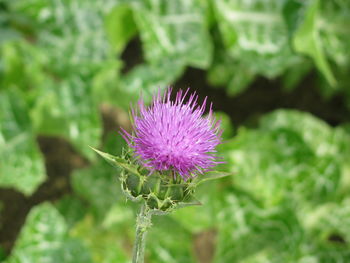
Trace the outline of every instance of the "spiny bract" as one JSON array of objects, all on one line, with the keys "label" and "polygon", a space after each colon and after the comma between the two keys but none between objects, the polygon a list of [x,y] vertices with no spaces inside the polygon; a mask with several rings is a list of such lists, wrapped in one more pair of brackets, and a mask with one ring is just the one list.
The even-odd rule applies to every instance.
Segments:
[{"label": "spiny bract", "polygon": [[201,106],[198,102],[198,96],[194,92],[186,99],[189,89],[185,93],[181,90],[177,92],[175,101],[171,101],[171,89],[167,89],[162,97],[159,91],[154,97],[150,106],[145,106],[143,99],[138,102],[138,108],[132,110],[133,122],[133,133],[130,134],[123,130],[124,137],[138,158],[142,165],[151,171],[171,171],[174,176],[178,174],[185,180],[207,171],[212,167],[218,164],[215,147],[221,142],[221,135],[220,122],[214,118],[211,105],[207,116],[203,116],[206,104],[206,97]]}]

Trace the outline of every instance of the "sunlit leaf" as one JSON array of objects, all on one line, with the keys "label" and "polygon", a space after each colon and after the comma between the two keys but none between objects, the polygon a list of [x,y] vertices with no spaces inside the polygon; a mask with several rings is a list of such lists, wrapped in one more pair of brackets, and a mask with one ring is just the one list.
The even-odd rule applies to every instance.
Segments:
[{"label": "sunlit leaf", "polygon": [[201,68],[207,68],[211,62],[212,50],[212,45],[206,23],[206,10],[207,6],[205,1],[195,0],[153,1],[149,0],[141,1],[139,5],[135,5],[134,17],[142,40],[145,56],[148,62],[153,63],[158,63],[164,60],[165,56],[178,64],[190,65]]},{"label": "sunlit leaf", "polygon": [[324,52],[323,49],[321,40],[316,26],[319,9],[319,0],[314,0],[310,2],[308,9],[305,14],[305,19],[296,32],[293,39],[293,45],[296,51],[310,56],[312,57],[319,70],[322,72],[332,87],[336,85],[336,81],[331,70]]},{"label": "sunlit leaf", "polygon": [[119,4],[111,10],[109,14],[105,18],[105,24],[108,37],[111,44],[116,52],[122,51],[128,41],[135,35],[137,30],[136,25],[133,19],[133,15],[131,7],[125,4]]},{"label": "sunlit leaf", "polygon": [[[86,202],[88,210],[93,212],[93,215],[100,221],[104,219],[104,217],[111,207],[115,202],[125,201],[125,198],[121,191],[121,184],[119,180],[120,170],[118,166],[118,171],[114,169],[101,158],[98,158],[97,162],[90,167],[74,171],[71,178],[71,182],[75,193]],[[107,139],[103,148],[116,154],[121,154],[123,148],[125,144],[122,140],[120,135],[112,134]],[[118,165],[115,160],[114,156],[98,151],[100,153],[113,165]],[[125,160],[122,160],[122,164],[124,164]],[[118,160],[121,158],[116,157]]]},{"label": "sunlit leaf", "polygon": [[350,151],[350,147],[349,143],[350,137],[342,128],[332,128],[326,123],[310,114],[291,110],[290,111],[278,110],[271,114],[265,116],[261,121],[262,128],[266,130],[287,129],[291,130],[299,134],[303,139],[313,150],[318,156],[324,156],[326,155],[335,157],[337,156],[341,158],[346,156]]},{"label": "sunlit leaf", "polygon": [[223,40],[228,50],[236,60],[240,62],[251,71],[257,73],[272,77],[282,73],[285,69],[293,64],[297,58],[293,53],[288,43],[288,37],[287,28],[282,15],[283,1],[260,1],[256,0],[250,1],[228,0],[220,0],[218,1],[212,1],[215,7],[217,19]]},{"label": "sunlit leaf", "polygon": [[[195,262],[193,254],[191,250],[191,243],[192,237],[190,232],[189,232],[175,221],[175,220],[167,216],[153,216],[152,221],[154,225],[149,231],[148,236],[148,247],[146,247],[146,258],[148,258],[153,262],[159,263],[166,262],[173,263],[182,262],[186,262],[190,263]],[[166,233],[166,236],[163,235]],[[177,241],[181,240],[181,242]]]},{"label": "sunlit leaf", "polygon": [[350,55],[348,47],[350,42],[350,29],[346,26],[350,21],[350,5],[349,1],[344,0],[320,1],[320,14],[318,17],[318,24],[317,24],[322,42],[326,53],[335,64],[344,69],[349,66],[350,60],[349,62]]},{"label": "sunlit leaf", "polygon": [[36,189],[46,178],[43,158],[39,150],[33,130],[30,121],[28,114],[28,108],[22,97],[20,92],[13,90],[6,92],[0,92],[0,185],[3,187],[13,187],[28,195],[32,194]]},{"label": "sunlit leaf", "polygon": [[83,244],[77,240],[69,237],[64,219],[54,207],[47,203],[45,203],[35,208],[30,212],[13,250],[11,255],[6,262],[12,263],[17,262],[26,262],[30,263],[43,262],[78,262],[85,263],[92,262],[90,255]]},{"label": "sunlit leaf", "polygon": [[265,262],[296,262],[297,253],[293,253],[299,247],[299,242],[303,236],[303,232],[293,211],[287,204],[283,206],[270,209],[264,208],[246,195],[236,192],[232,194],[225,195],[225,203],[219,217],[220,222],[219,226],[218,245],[214,262]]},{"label": "sunlit leaf", "polygon": [[11,7],[15,12],[20,12],[28,17],[36,26],[36,36],[37,44],[47,56],[50,64],[50,70],[61,76],[68,74],[73,71],[85,75],[99,67],[99,65],[105,58],[109,51],[107,38],[104,29],[104,23],[102,14],[106,14],[116,4],[111,1],[86,1],[82,0],[74,1],[58,1],[32,0],[27,1],[17,0],[12,3]]},{"label": "sunlit leaf", "polygon": [[260,127],[254,130],[240,129],[236,137],[220,148],[220,152],[224,155],[227,163],[222,166],[237,173],[232,183],[234,187],[230,192],[225,191],[217,219],[219,228],[217,254],[214,262],[304,262],[305,258],[313,262],[346,262],[350,256],[344,242],[348,239],[349,226],[345,218],[348,213],[347,208],[348,177],[349,135],[341,128],[334,128],[309,114],[290,110],[278,110],[262,118]]},{"label": "sunlit leaf", "polygon": [[125,77],[121,79],[121,88],[119,93],[123,100],[118,100],[118,104],[125,107],[129,107],[131,102],[135,102],[139,98],[141,93],[146,102],[150,100],[155,92],[160,89],[162,90],[170,85],[183,73],[184,69],[184,65],[180,62],[169,60],[168,58],[158,63],[152,64],[142,64],[137,66],[130,71]]},{"label": "sunlit leaf", "polygon": [[72,142],[76,149],[89,157],[94,156],[88,146],[89,144],[94,145],[98,144],[102,132],[100,116],[94,98],[87,94],[92,94],[89,86],[78,75],[58,83],[51,81],[38,89],[38,99],[35,105],[31,111],[31,115],[35,128],[38,133],[53,135],[59,135],[63,136]]},{"label": "sunlit leaf", "polygon": [[214,58],[214,60],[208,72],[208,79],[211,84],[215,86],[224,86],[226,90],[228,95],[237,95],[245,90],[249,86],[255,78],[255,73],[248,66],[243,63],[238,61],[230,55],[222,47],[217,53]]},{"label": "sunlit leaf", "polygon": [[130,238],[133,238],[130,232],[134,230],[133,223],[134,225],[133,214],[124,206],[116,205],[111,210],[108,216],[111,221],[106,224],[102,225],[91,216],[86,216],[83,220],[78,223],[72,231],[72,235],[84,241],[90,252],[94,262],[108,263],[113,262],[127,263],[130,262],[132,246]]},{"label": "sunlit leaf", "polygon": [[68,228],[69,228],[73,227],[76,223],[82,219],[86,213],[87,208],[86,204],[84,204],[83,200],[79,199],[77,196],[73,195],[66,195],[61,199],[57,201],[55,205],[57,209],[60,213],[65,219]]}]

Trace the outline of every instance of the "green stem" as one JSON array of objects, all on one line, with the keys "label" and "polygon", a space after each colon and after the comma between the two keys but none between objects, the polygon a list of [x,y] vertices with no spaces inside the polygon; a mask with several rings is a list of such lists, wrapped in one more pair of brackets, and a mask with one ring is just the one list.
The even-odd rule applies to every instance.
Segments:
[{"label": "green stem", "polygon": [[142,204],[140,212],[137,217],[136,224],[136,235],[133,252],[133,258],[132,262],[135,263],[144,263],[144,254],[146,239],[146,234],[149,227],[150,229],[151,223],[151,214],[145,204]]}]

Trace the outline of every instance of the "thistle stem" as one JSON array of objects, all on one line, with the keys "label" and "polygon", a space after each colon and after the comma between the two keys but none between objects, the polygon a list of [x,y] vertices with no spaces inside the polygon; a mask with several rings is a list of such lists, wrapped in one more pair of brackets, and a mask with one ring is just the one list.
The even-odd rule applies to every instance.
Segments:
[{"label": "thistle stem", "polygon": [[144,255],[146,239],[147,230],[151,227],[151,214],[149,210],[146,206],[145,204],[142,204],[140,211],[137,217],[136,224],[136,235],[133,252],[133,258],[132,263],[144,263]]}]

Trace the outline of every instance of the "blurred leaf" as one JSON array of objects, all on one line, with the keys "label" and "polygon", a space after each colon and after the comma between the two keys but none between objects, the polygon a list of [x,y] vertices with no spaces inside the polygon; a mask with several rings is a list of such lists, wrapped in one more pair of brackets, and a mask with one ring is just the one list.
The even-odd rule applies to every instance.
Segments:
[{"label": "blurred leaf", "polygon": [[302,59],[301,61],[294,66],[288,69],[287,70],[283,76],[283,85],[285,89],[285,90],[290,91],[297,87],[299,84],[307,74],[309,74],[312,69],[312,63],[307,60]]},{"label": "blurred leaf", "polygon": [[[326,204],[317,209],[305,211],[299,208],[294,209],[287,203],[283,203],[283,205],[271,208],[264,208],[257,202],[252,199],[247,195],[240,192],[236,192],[225,196],[226,202],[219,217],[220,227],[216,257],[215,262],[246,262],[251,263],[262,262],[288,262],[292,263],[297,262],[332,262],[336,263],[341,262],[347,262],[350,256],[349,251],[345,244],[340,243],[336,241],[331,241],[332,235],[337,235],[342,239],[342,232],[338,230],[343,229],[348,232],[349,226],[340,222],[348,212],[344,212],[339,221],[333,219],[339,214],[333,214],[329,208],[344,210],[342,204]],[[334,228],[325,227],[325,225],[318,223],[330,219],[333,223]]]},{"label": "blurred leaf", "polygon": [[212,46],[210,37],[206,23],[206,11],[207,6],[205,1],[195,0],[184,0],[162,1],[158,0],[154,1],[150,0],[145,0],[138,3],[135,7],[134,12],[135,21],[138,27],[140,34],[146,59],[150,64],[158,64],[166,58],[170,59],[177,65],[188,65],[200,68],[207,68],[211,62],[212,50]]},{"label": "blurred leaf", "polygon": [[236,138],[220,147],[220,152],[224,155],[227,162],[224,166],[227,170],[236,172],[233,182],[234,186],[232,193],[226,192],[223,196],[225,202],[220,205],[222,211],[218,215],[219,232],[216,262],[337,262],[348,262],[350,254],[346,245],[350,228],[346,219],[348,212],[347,195],[349,187],[348,176],[348,165],[350,153],[350,137],[341,127],[333,128],[309,114],[290,110],[278,110],[264,117],[259,128],[255,130],[240,129]]},{"label": "blurred leaf", "polygon": [[22,99],[20,92],[13,90],[5,92],[0,92],[0,186],[13,187],[27,195],[32,194],[36,189],[46,178],[43,159],[37,145],[35,136],[33,132],[28,114],[28,109],[26,104]]},{"label": "blurred leaf", "polygon": [[350,136],[341,128],[331,128],[328,124],[321,120],[314,117],[310,114],[291,110],[278,110],[273,113],[265,116],[261,121],[261,127],[266,130],[288,129],[299,134],[305,142],[314,152],[318,156],[329,156],[342,158],[348,156],[350,153]]},{"label": "blurred leaf", "polygon": [[317,20],[319,8],[319,0],[313,0],[309,2],[308,9],[305,14],[305,20],[296,31],[293,40],[293,45],[296,51],[310,56],[314,61],[319,70],[323,73],[330,85],[334,87],[336,85],[336,81],[331,70],[324,52],[323,49],[322,44],[317,27]]},{"label": "blurred leaf", "polygon": [[55,205],[57,209],[63,217],[64,217],[67,224],[68,229],[72,228],[76,223],[82,219],[86,213],[86,205],[79,199],[74,195],[65,195],[64,197],[57,201]]},{"label": "blurred leaf", "polygon": [[5,260],[6,256],[4,249],[0,247],[0,262],[3,262]]},{"label": "blurred leaf", "polygon": [[113,171],[107,164],[99,164],[89,168],[75,171],[72,177],[72,184],[73,188],[76,193],[90,204],[95,216],[101,220],[112,205],[118,200],[124,197],[121,192],[120,187],[121,189],[120,183],[118,180],[117,172]]},{"label": "blurred leaf", "polygon": [[132,9],[128,5],[124,4],[119,4],[111,10],[109,14],[105,16],[105,21],[106,31],[110,42],[112,46],[117,53],[121,52],[127,43],[136,33],[137,29],[133,17]]},{"label": "blurred leaf", "polygon": [[86,245],[89,249],[93,259],[93,262],[100,263],[109,263],[111,262],[126,263],[130,262],[130,255],[132,247],[130,237],[134,222],[133,216],[129,209],[120,205],[114,205],[107,218],[118,216],[119,219],[108,222],[108,225],[100,225],[98,221],[95,221],[93,217],[88,215],[82,221],[78,223],[72,231],[72,235],[84,241]]},{"label": "blurred leaf", "polygon": [[[242,189],[248,190],[259,199],[264,200],[266,206],[272,206],[280,203],[288,195],[295,195],[302,198],[304,194],[308,194],[315,195],[305,191],[302,187],[309,187],[304,181],[306,176],[310,177],[310,183],[315,185],[317,177],[312,177],[312,173],[317,173],[313,169],[314,162],[312,153],[304,143],[299,136],[292,132],[285,130],[281,130],[276,132],[266,133],[255,131],[248,132],[240,131],[237,140],[226,146],[230,152],[225,160],[229,163],[225,165],[234,167],[236,174],[235,180]],[[308,165],[300,165],[301,160]],[[324,197],[319,195],[319,198]]]},{"label": "blurred leaf", "polygon": [[0,3],[0,46],[4,43],[8,41],[16,40],[16,39],[20,38],[20,33],[11,25],[14,18],[10,11],[8,9],[7,5],[8,4],[3,1],[1,2]]},{"label": "blurred leaf", "polygon": [[1,27],[1,24],[0,27],[0,45],[8,41],[15,40],[19,38],[19,33],[16,31],[12,29],[8,28]]},{"label": "blurred leaf", "polygon": [[[121,185],[118,179],[119,171],[114,170],[103,160],[99,158],[97,162],[91,167],[75,171],[74,172],[71,178],[72,187],[77,194],[89,203],[92,209],[94,216],[96,216],[98,220],[103,220],[104,216],[114,203],[115,203],[119,200],[125,200],[125,198],[121,191]],[[114,152],[120,153],[122,148],[126,143],[120,139],[115,139],[114,137],[122,137],[119,135],[114,135],[107,140],[105,147],[108,150],[115,147]]]},{"label": "blurred leaf", "polygon": [[341,129],[342,129],[346,132],[347,132],[348,135],[350,135],[350,123],[345,123],[341,125],[340,124]]},{"label": "blurred leaf", "polygon": [[350,30],[347,26],[350,21],[349,13],[350,15],[350,2],[345,0],[331,0],[329,1],[320,1],[320,14],[318,18],[318,23],[317,25],[320,32],[320,37],[324,46],[325,52],[339,67],[349,68],[350,58],[350,53],[348,47],[350,43]]},{"label": "blurred leaf", "polygon": [[150,100],[155,92],[159,89],[163,89],[170,85],[183,73],[184,69],[184,65],[180,64],[175,61],[165,59],[165,60],[155,64],[142,64],[132,69],[121,81],[120,95],[123,100],[120,100],[119,105],[125,106],[125,108],[130,106],[130,102],[135,102],[139,97],[141,93],[146,102]]},{"label": "blurred leaf", "polygon": [[308,235],[311,242],[308,247],[309,253],[315,255],[320,261],[318,262],[346,262],[350,260],[350,252],[347,245],[349,238],[349,231],[350,227],[349,220],[349,199],[345,199],[338,203],[332,202],[314,208],[310,211],[304,211],[303,215],[300,217],[305,229],[309,230]]},{"label": "blurred leaf", "polygon": [[96,74],[93,80],[93,95],[96,100],[100,102],[107,102],[119,108],[129,109],[131,103],[135,103],[139,98],[142,95],[146,102],[150,100],[155,91],[159,89],[163,89],[170,85],[184,72],[184,65],[169,60],[165,60],[155,64],[141,64],[136,66],[123,76],[119,76],[118,70],[122,67],[120,61],[110,61],[106,62],[104,67]]},{"label": "blurred leaf", "polygon": [[239,94],[243,92],[254,80],[255,79],[255,75],[248,69],[243,66],[242,66],[237,65],[236,69],[234,74],[230,80],[227,87],[227,91],[228,95],[234,96]]},{"label": "blurred leaf", "polygon": [[3,74],[0,80],[0,89],[11,88],[15,87],[26,92],[25,99],[31,103],[33,91],[37,86],[44,84],[45,80],[43,65],[46,60],[45,55],[41,53],[39,49],[32,45],[23,41],[16,41],[12,42],[8,42],[0,47],[0,54],[2,58],[3,68],[2,72]]},{"label": "blurred leaf", "polygon": [[67,227],[63,218],[55,208],[50,203],[45,203],[32,209],[20,234],[11,255],[6,262],[12,263],[15,262],[26,262],[30,263],[43,262],[64,262],[85,263],[92,262],[89,254],[85,247],[77,240],[69,237],[67,231]]},{"label": "blurred leaf", "polygon": [[291,38],[295,32],[298,28],[304,21],[303,21],[305,14],[307,10],[307,1],[289,0],[285,0],[283,4],[283,13],[284,19],[288,28],[288,32],[290,36]]},{"label": "blurred leaf", "polygon": [[294,64],[297,57],[293,53],[289,45],[288,40],[287,27],[284,22],[282,15],[283,1],[272,1],[274,0],[264,1],[254,0],[250,1],[228,0],[213,1],[216,12],[217,19],[221,34],[224,41],[225,45],[232,56],[246,67],[248,71],[264,75],[268,77],[274,77],[282,73],[288,67]]},{"label": "blurred leaf", "polygon": [[38,87],[37,93],[38,99],[31,112],[31,117],[37,132],[39,133],[53,135],[62,135],[71,141],[77,149],[85,155],[91,158],[94,156],[88,146],[89,144],[94,145],[98,145],[102,131],[100,116],[97,110],[95,102],[91,95],[91,91],[85,82],[78,75],[64,80],[57,83],[53,81],[48,81],[45,86]]},{"label": "blurred leaf", "polygon": [[[146,252],[146,258],[150,258],[150,262],[158,263],[169,262],[169,263],[186,262],[190,263],[195,262],[193,255],[191,252],[191,244],[192,238],[191,233],[184,228],[171,218],[167,216],[153,216],[152,221],[154,225],[149,231],[147,238],[149,242],[147,243]],[[163,235],[166,233],[166,236]]]},{"label": "blurred leaf", "polygon": [[104,141],[103,150],[117,156],[121,156],[123,154],[124,150],[127,146],[127,144],[124,138],[116,131],[112,131],[107,134],[105,139]]},{"label": "blurred leaf", "polygon": [[[270,127],[269,131],[250,131],[248,132],[240,131],[237,139],[226,146],[228,150],[225,160],[228,162],[227,167],[232,166],[237,175],[234,180],[240,187],[251,192],[257,199],[264,200],[266,206],[272,206],[284,202],[285,198],[300,205],[305,205],[309,202],[318,203],[336,198],[337,191],[340,191],[340,183],[342,176],[342,161],[341,154],[336,152],[322,155],[312,148],[302,136],[293,131],[286,128],[276,128]],[[301,128],[300,122],[298,118],[298,124]],[[292,123],[291,118],[288,122]],[[324,151],[328,149],[322,148]]]},{"label": "blurred leaf", "polygon": [[[350,100],[350,91],[348,87],[349,79],[350,57],[349,47],[350,43],[350,30],[347,26],[350,22],[350,2],[345,0],[332,0],[328,1],[320,1],[320,9],[317,24],[317,26],[324,50],[330,61],[333,73],[337,81],[337,89],[345,91],[348,101]],[[332,89],[326,82],[325,85],[321,86],[323,92],[327,94],[331,93]]]},{"label": "blurred leaf", "polygon": [[[186,207],[195,206],[200,206],[203,204],[200,201],[193,196],[190,196],[186,202],[180,202],[176,204],[175,209],[186,208]],[[155,211],[156,213],[159,211]]]},{"label": "blurred leaf", "polygon": [[5,75],[12,78],[21,89],[30,89],[31,99],[31,105],[30,114],[37,132],[45,134],[63,136],[71,141],[77,149],[88,157],[94,156],[86,146],[90,144],[96,145],[99,141],[101,133],[101,126],[97,104],[114,92],[107,92],[101,89],[91,88],[91,82],[94,75],[106,68],[118,72],[117,63],[111,63],[113,56],[106,37],[104,16],[115,6],[114,1],[89,2],[80,0],[59,2],[55,1],[33,0],[28,1],[19,0],[11,2],[10,7],[12,11],[18,13],[27,18],[35,24],[35,38],[32,45],[19,45],[24,47],[23,56],[18,55],[18,51],[9,49],[8,54],[9,59],[5,60],[5,70],[9,69],[14,73]]},{"label": "blurred leaf", "polygon": [[226,113],[222,112],[217,112],[216,110],[215,115],[215,117],[222,122],[220,126],[223,131],[223,132],[222,136],[223,140],[227,140],[233,137],[234,132],[235,130],[232,124],[232,122],[230,118]]},{"label": "blurred leaf", "polygon": [[199,178],[195,183],[197,187],[199,185],[206,182],[223,178],[228,177],[233,175],[233,173],[229,173],[220,171],[209,171],[205,173],[202,178]]},{"label": "blurred leaf", "polygon": [[194,234],[196,234],[209,229],[215,229],[218,225],[218,217],[223,207],[223,200],[227,193],[227,188],[231,186],[226,182],[222,182],[225,180],[219,180],[217,181],[213,181],[209,184],[203,184],[199,186],[196,190],[195,194],[202,204],[201,206],[193,206],[182,209],[175,210],[170,216],[172,217],[188,231]]},{"label": "blurred leaf", "polygon": [[104,27],[103,14],[106,14],[115,5],[114,1],[105,0],[103,1],[87,1],[83,0],[73,1],[62,1],[30,0],[18,0],[11,3],[11,8],[15,11],[27,16],[35,25],[36,33],[36,45],[41,48],[48,58],[50,69],[56,74],[63,76],[72,72],[81,74],[85,76],[97,69],[104,60],[109,52],[108,44]]},{"label": "blurred leaf", "polygon": [[303,236],[302,230],[292,210],[286,204],[282,207],[267,209],[262,207],[245,194],[237,192],[233,194],[227,194],[225,197],[225,203],[219,217],[220,222],[219,227],[219,232],[216,256],[214,262],[295,262],[295,253],[299,245],[299,241]]},{"label": "blurred leaf", "polygon": [[204,230],[208,229],[211,227],[215,226],[215,221],[214,223],[213,217],[209,212],[207,207],[205,203],[203,206],[193,206],[182,209],[177,209],[170,215],[178,222],[189,231],[193,233],[197,233]]},{"label": "blurred leaf", "polygon": [[232,96],[237,95],[245,90],[249,85],[255,79],[255,75],[252,70],[243,63],[236,60],[227,54],[227,51],[220,50],[216,55],[214,59],[213,63],[208,72],[208,80],[212,85],[219,86],[225,86],[228,95]]},{"label": "blurred leaf", "polygon": [[332,235],[337,235],[339,236],[338,240],[339,244],[337,245],[345,245],[350,239],[350,222],[349,218],[350,212],[350,202],[349,198],[347,198],[338,203],[327,203],[326,205],[320,206],[310,212],[307,216],[303,218],[304,225],[310,229],[318,239],[322,242],[331,244],[334,241],[336,246],[337,240],[330,240]]},{"label": "blurred leaf", "polygon": [[99,103],[108,103],[120,107],[128,108],[130,106],[124,96],[116,96],[125,92],[120,88],[120,80],[119,71],[123,64],[119,61],[114,59],[106,61],[99,71],[95,74],[92,80],[92,92],[91,96]]}]

